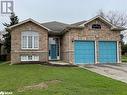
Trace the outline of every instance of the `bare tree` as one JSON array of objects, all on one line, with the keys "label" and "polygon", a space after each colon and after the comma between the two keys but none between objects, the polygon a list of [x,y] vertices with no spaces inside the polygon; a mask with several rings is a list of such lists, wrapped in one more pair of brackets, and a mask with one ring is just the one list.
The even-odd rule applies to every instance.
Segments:
[{"label": "bare tree", "polygon": [[[101,8],[97,13],[97,15],[101,15],[100,16],[105,18],[114,25],[123,27],[127,27],[127,14],[126,13],[122,13],[117,11],[110,11],[106,13],[107,12],[104,12]],[[127,48],[126,44],[125,46],[124,43],[123,39],[127,39],[127,31],[122,31],[120,36],[121,38],[122,51],[126,51],[124,49],[126,48],[127,50]]]},{"label": "bare tree", "polygon": [[100,16],[105,18],[106,14],[102,9],[100,9],[97,11],[97,15],[101,15]]},{"label": "bare tree", "polygon": [[97,13],[97,15],[99,15],[107,19],[108,20],[110,20],[108,21],[117,26],[126,27],[127,27],[127,14],[125,13],[124,13],[117,11],[110,11],[106,13],[107,12],[104,12],[101,8]]}]

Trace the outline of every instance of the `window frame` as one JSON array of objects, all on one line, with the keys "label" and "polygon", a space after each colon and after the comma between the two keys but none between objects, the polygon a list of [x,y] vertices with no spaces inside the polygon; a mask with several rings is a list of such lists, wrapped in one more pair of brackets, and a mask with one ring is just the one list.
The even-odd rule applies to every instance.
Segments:
[{"label": "window frame", "polygon": [[[21,33],[21,49],[39,49],[39,33],[33,31],[26,31]],[[26,37],[26,41],[24,39]],[[37,39],[35,40],[35,38]],[[32,43],[30,44],[30,42]],[[25,45],[27,45],[25,46]],[[31,38],[31,39],[30,38]],[[30,39],[30,40],[29,40]],[[31,45],[31,46],[30,45]]]},{"label": "window frame", "polygon": [[[91,28],[93,29],[100,30],[102,28],[100,24],[92,24]],[[95,26],[97,27],[92,27]]]},{"label": "window frame", "polygon": [[24,62],[33,61],[39,61],[39,56],[35,55],[22,55],[20,56],[21,62],[26,61]]}]

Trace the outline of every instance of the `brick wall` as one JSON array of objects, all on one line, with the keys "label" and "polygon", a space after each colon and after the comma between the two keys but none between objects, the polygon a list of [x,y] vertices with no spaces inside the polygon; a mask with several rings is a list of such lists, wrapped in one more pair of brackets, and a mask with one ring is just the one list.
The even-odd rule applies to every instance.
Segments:
[{"label": "brick wall", "polygon": [[[27,22],[27,23],[20,25],[12,29],[11,36],[11,63],[13,64],[22,62],[21,61],[20,56],[24,54],[33,55],[38,55],[41,62],[46,61],[48,61],[48,31],[45,29],[31,22]],[[37,50],[25,50],[23,49],[22,51],[21,46],[21,32],[29,31],[30,30],[36,32],[40,33],[39,34],[39,49]]]},{"label": "brick wall", "polygon": [[[91,22],[84,26],[86,27],[83,29],[74,29],[74,28],[70,30],[64,35],[62,39],[63,39],[61,43],[63,44],[62,47],[63,48],[61,52],[64,52],[62,59],[63,60],[65,61],[73,64],[74,62],[74,40],[91,40],[96,41],[97,45],[96,43],[97,46],[96,46],[98,50],[98,41],[117,41],[119,42],[120,40],[120,31],[112,31],[110,30],[110,26],[108,26],[108,25],[104,23],[99,20],[95,20]],[[92,24],[94,24],[97,23],[101,25],[101,29],[99,30],[94,30],[91,28]],[[121,48],[120,43],[118,44],[119,46],[119,51],[120,61],[121,59]],[[69,59],[66,59],[67,58]]]}]

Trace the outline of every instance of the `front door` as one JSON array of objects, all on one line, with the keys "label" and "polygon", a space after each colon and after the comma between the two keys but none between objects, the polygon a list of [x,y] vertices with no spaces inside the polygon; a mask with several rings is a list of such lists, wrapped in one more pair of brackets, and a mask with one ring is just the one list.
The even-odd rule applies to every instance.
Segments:
[{"label": "front door", "polygon": [[52,60],[56,60],[57,58],[57,45],[55,44],[51,44],[51,58]]}]

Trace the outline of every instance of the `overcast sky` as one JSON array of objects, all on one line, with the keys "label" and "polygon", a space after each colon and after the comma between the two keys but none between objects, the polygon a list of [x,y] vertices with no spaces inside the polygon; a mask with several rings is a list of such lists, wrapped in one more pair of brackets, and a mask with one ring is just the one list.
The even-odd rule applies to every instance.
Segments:
[{"label": "overcast sky", "polygon": [[[14,10],[17,16],[19,17],[20,21],[29,18],[33,18],[33,19],[38,21],[39,22],[56,21],[58,21],[66,23],[71,23],[79,21],[84,20],[90,19],[91,17],[95,16],[98,10],[101,9],[102,9],[107,12],[111,10],[115,10],[123,12],[127,12],[127,0],[14,0]],[[10,15],[4,15],[0,14],[0,31],[3,27],[2,22],[7,22],[8,20],[8,16]]]}]

